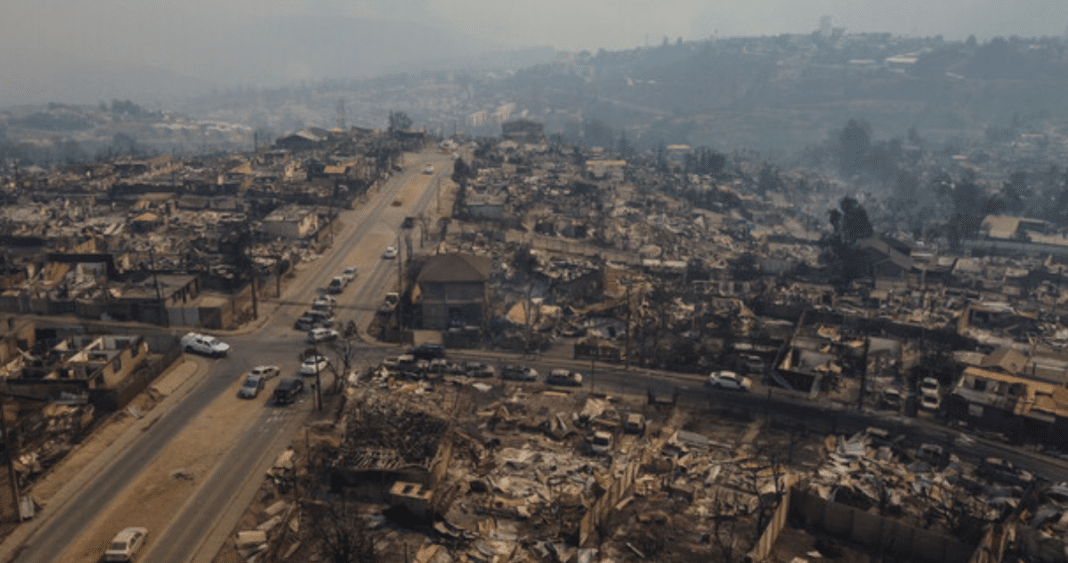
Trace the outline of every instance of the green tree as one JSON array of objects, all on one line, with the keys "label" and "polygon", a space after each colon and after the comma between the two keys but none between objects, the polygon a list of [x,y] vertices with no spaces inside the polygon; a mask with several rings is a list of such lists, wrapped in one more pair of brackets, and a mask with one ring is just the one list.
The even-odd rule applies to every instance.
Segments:
[{"label": "green tree", "polygon": [[857,200],[851,197],[843,197],[839,204],[839,209],[832,209],[829,214],[831,223],[834,229],[834,237],[846,246],[852,246],[861,240],[872,236],[874,232],[867,215],[866,211]]},{"label": "green tree", "polygon": [[821,260],[826,265],[830,281],[840,288],[865,274],[867,266],[863,254],[856,248],[859,241],[872,236],[874,232],[864,208],[854,198],[846,197],[839,201],[839,207],[829,211],[829,219],[834,231],[819,242],[825,251],[821,254]]},{"label": "green tree", "polygon": [[588,121],[584,122],[584,131],[583,138],[587,146],[598,146],[610,149],[614,143],[615,135],[614,130],[601,120],[593,119]]},{"label": "green tree", "polygon": [[841,169],[844,173],[854,173],[862,168],[866,156],[871,146],[872,129],[869,123],[864,120],[850,119],[838,136],[839,162]]}]

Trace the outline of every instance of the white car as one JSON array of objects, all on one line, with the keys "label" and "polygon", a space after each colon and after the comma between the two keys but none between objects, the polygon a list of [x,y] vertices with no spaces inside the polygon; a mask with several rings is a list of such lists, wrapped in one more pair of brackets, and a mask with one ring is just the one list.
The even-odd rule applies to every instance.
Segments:
[{"label": "white car", "polygon": [[712,372],[708,378],[707,385],[711,387],[729,390],[748,391],[752,388],[752,382],[750,378],[739,375],[732,371],[722,370],[720,371]]},{"label": "white car", "polygon": [[937,379],[933,377],[926,377],[921,380],[920,389],[922,395],[932,395],[937,397],[939,395],[940,385]]},{"label": "white car", "polygon": [[315,310],[331,313],[337,304],[336,298],[328,295],[322,295],[314,300],[312,304],[312,309]]},{"label": "white car", "polygon": [[312,344],[337,340],[339,338],[339,334],[337,330],[328,328],[314,328],[308,331],[307,342]]},{"label": "white car", "polygon": [[280,373],[280,368],[275,365],[262,365],[254,367],[250,370],[249,375],[262,377],[264,380],[268,380],[279,375]]},{"label": "white car", "polygon": [[148,533],[147,529],[138,527],[130,527],[123,530],[117,534],[109,545],[104,557],[105,562],[119,561],[121,562],[130,561],[134,555],[144,544]]},{"label": "white car", "polygon": [[397,249],[392,246],[388,246],[383,253],[382,257],[386,259],[393,259],[397,257]]},{"label": "white car", "polygon": [[357,277],[357,268],[354,266],[349,266],[342,272],[341,276],[347,284],[351,282]]},{"label": "white car", "polygon": [[228,354],[230,347],[229,345],[212,336],[191,332],[183,336],[181,340],[181,346],[183,351],[187,353],[196,353],[213,357],[223,357]]},{"label": "white car", "polygon": [[329,361],[325,356],[317,355],[312,355],[305,358],[300,368],[300,374],[308,376],[320,373],[326,370],[329,365]]},{"label": "white car", "polygon": [[550,371],[545,380],[546,385],[569,386],[577,387],[582,385],[583,378],[581,373],[562,368],[558,368]]},{"label": "white car", "polygon": [[434,172],[434,166],[432,165],[428,165],[424,168],[423,172],[426,174],[433,174]]},{"label": "white car", "polygon": [[940,406],[940,396],[936,394],[932,395],[927,393],[921,395],[920,400],[920,407],[927,410],[937,410]]}]

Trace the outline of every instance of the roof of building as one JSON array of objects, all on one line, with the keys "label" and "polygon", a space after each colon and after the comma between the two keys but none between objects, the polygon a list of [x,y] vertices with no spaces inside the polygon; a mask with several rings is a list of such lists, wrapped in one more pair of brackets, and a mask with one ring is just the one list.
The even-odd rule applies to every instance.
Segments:
[{"label": "roof of building", "polygon": [[870,263],[889,262],[904,270],[909,270],[913,267],[912,259],[895,248],[888,241],[881,238],[873,237],[860,241],[857,246],[863,253],[865,260]]},{"label": "roof of building", "polygon": [[418,277],[418,283],[446,283],[469,282],[484,282],[488,279],[492,269],[491,261],[487,257],[459,254],[445,254],[431,257],[423,266]]},{"label": "roof of building", "polygon": [[1006,373],[1015,375],[1023,372],[1027,364],[1027,360],[1025,356],[1012,348],[1002,347],[985,356],[979,366],[986,368],[999,368]]},{"label": "roof of building", "polygon": [[1021,218],[1017,217],[990,215],[983,219],[981,228],[990,238],[1001,239],[1010,239],[1014,238],[1018,229]]},{"label": "roof of building", "polygon": [[154,223],[159,222],[160,218],[157,214],[150,212],[146,212],[133,218],[131,222],[144,223]]}]

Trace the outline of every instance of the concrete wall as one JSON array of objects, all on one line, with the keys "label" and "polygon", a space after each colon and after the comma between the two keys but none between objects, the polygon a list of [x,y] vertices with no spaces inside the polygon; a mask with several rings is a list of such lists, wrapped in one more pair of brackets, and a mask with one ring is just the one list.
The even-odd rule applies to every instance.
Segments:
[{"label": "concrete wall", "polygon": [[976,548],[946,535],[924,529],[912,527],[897,520],[877,515],[842,504],[826,500],[806,491],[793,491],[790,512],[803,520],[806,528],[819,530],[857,543],[874,550],[884,551],[917,561],[928,561],[932,563],[969,563]]},{"label": "concrete wall", "polygon": [[772,548],[785,524],[790,507],[793,489],[788,488],[779,505],[776,509],[768,525],[761,535],[756,544],[746,557],[747,561],[764,561],[770,553]]}]

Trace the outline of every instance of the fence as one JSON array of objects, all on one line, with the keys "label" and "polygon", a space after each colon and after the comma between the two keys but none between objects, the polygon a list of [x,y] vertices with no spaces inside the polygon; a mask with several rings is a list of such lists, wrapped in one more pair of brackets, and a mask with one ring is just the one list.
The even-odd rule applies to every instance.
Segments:
[{"label": "fence", "polygon": [[602,523],[606,521],[618,503],[630,492],[639,468],[639,463],[631,463],[626,466],[619,478],[615,480],[605,493],[594,503],[583,517],[580,523],[579,538],[579,546],[588,546],[590,541],[595,537],[594,533],[599,529]]}]

